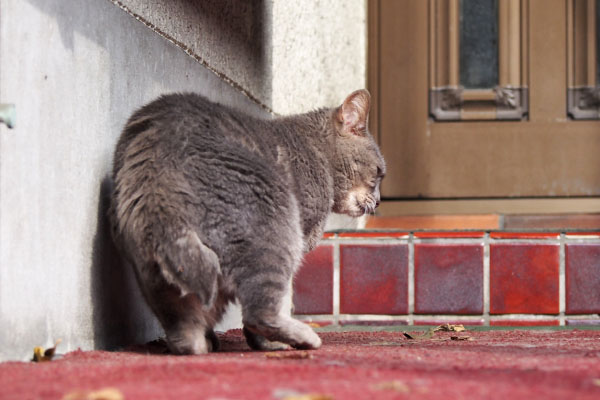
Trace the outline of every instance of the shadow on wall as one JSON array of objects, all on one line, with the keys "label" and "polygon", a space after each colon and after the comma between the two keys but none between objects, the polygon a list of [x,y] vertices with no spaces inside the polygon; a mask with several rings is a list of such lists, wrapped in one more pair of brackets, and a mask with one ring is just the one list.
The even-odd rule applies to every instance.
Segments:
[{"label": "shadow on wall", "polygon": [[[211,68],[232,81],[263,104],[271,107],[272,78],[272,44],[271,13],[270,2],[263,0],[256,0],[244,2],[237,0],[157,0],[149,3],[143,0],[58,0],[25,0],[46,14],[57,17],[62,23],[58,25],[61,41],[66,48],[75,49],[75,33],[80,34],[96,42],[106,49],[120,54],[125,46],[118,46],[122,42],[130,41],[135,35],[128,36],[110,29],[114,21],[111,17],[111,13],[127,14],[119,8],[116,3],[120,3],[153,25],[156,31],[181,44],[185,50],[197,57]],[[139,68],[135,59],[126,52],[120,59],[125,62],[120,67]],[[135,23],[150,33],[150,29],[137,20]],[[140,49],[147,44],[142,41],[137,44]],[[94,26],[90,24],[90,15],[94,16]],[[161,65],[163,60],[155,60],[155,64]]]},{"label": "shadow on wall", "polygon": [[155,337],[162,336],[162,331],[158,322],[146,304],[136,281],[132,267],[122,260],[112,239],[111,230],[108,214],[113,186],[112,179],[107,176],[102,181],[98,206],[98,216],[97,231],[94,239],[92,268],[91,273],[91,288],[93,316],[94,342],[96,348],[113,349],[128,343],[132,344],[147,340],[149,332],[155,332]]}]

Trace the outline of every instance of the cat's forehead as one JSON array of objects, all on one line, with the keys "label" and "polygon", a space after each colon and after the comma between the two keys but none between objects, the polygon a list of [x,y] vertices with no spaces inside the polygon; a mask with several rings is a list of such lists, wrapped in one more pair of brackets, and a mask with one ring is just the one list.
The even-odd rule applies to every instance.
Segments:
[{"label": "cat's forehead", "polygon": [[370,175],[377,170],[377,175],[385,175],[386,168],[384,159],[377,145],[374,140],[366,140],[364,139],[352,144],[353,150],[351,153],[354,163],[357,168],[364,169],[364,172]]},{"label": "cat's forehead", "polygon": [[369,133],[369,136],[365,142],[364,146],[364,150],[363,154],[367,157],[371,159],[374,164],[380,169],[385,170],[385,162],[382,155],[380,150],[373,137]]}]

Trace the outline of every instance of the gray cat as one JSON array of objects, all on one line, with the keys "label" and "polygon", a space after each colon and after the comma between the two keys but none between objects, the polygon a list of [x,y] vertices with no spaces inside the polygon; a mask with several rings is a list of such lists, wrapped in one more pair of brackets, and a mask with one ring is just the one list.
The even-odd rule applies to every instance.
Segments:
[{"label": "gray cat", "polygon": [[124,257],[133,265],[144,296],[164,328],[171,351],[181,354],[199,354],[218,349],[218,341],[213,330],[228,303],[236,299],[241,303],[245,336],[250,348],[264,350],[290,348],[317,349],[322,341],[309,326],[290,317],[282,308],[282,300],[290,290],[290,283],[305,253],[314,248],[322,235],[326,218],[331,211],[356,217],[374,211],[380,201],[379,186],[385,172],[385,163],[375,142],[366,128],[371,95],[364,89],[351,94],[340,107],[270,120],[254,118],[234,109],[210,101],[197,94],[175,94],[163,96],[136,111],[128,121],[117,144],[114,160],[113,178],[115,182],[111,211],[114,239]]}]

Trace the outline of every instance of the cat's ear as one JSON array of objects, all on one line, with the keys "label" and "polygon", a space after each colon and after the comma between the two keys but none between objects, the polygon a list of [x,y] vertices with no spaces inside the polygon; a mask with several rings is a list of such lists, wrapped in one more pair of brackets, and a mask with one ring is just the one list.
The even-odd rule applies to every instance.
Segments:
[{"label": "cat's ear", "polygon": [[364,89],[353,92],[347,97],[341,106],[337,109],[337,117],[342,126],[341,130],[343,135],[350,135],[365,136],[367,129],[368,116],[370,108],[371,97],[368,91]]}]

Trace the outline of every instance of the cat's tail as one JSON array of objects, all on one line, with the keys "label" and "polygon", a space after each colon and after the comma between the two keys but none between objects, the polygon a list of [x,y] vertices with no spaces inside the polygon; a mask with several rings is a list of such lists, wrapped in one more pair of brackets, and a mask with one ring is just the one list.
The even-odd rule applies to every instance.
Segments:
[{"label": "cat's tail", "polygon": [[178,235],[174,235],[175,239],[161,243],[157,246],[154,258],[166,280],[181,290],[182,296],[188,293],[194,293],[198,295],[204,305],[212,307],[218,292],[218,281],[220,273],[220,264],[217,254],[203,243],[195,232],[188,228],[183,228]]}]

